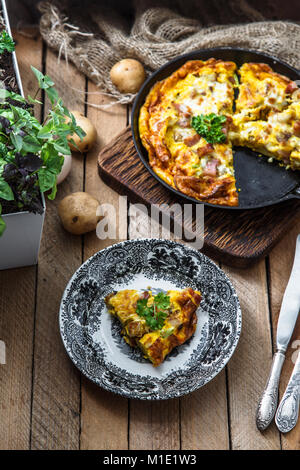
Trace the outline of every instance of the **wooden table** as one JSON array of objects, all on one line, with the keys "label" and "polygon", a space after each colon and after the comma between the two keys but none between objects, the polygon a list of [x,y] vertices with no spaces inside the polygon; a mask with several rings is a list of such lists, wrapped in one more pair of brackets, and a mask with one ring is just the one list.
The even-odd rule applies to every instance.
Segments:
[{"label": "wooden table", "polygon": [[[109,112],[94,108],[91,104],[104,104],[105,100],[97,91],[95,85],[78,73],[72,65],[67,66],[63,60],[58,64],[56,55],[44,45],[37,35],[27,31],[25,35],[16,33],[18,59],[25,92],[33,95],[35,91],[35,80],[30,70],[30,64],[43,70],[53,78],[60,93],[69,108],[82,110],[96,125],[99,137],[97,146],[85,157],[74,155],[71,175],[60,187],[55,202],[47,201],[47,211],[38,266],[0,272],[0,339],[6,343],[7,364],[0,366],[0,449],[7,449],[258,449],[300,449],[300,421],[294,430],[286,435],[280,435],[274,424],[262,435],[255,427],[255,414],[257,403],[269,372],[278,315],[283,294],[291,270],[296,235],[300,232],[300,221],[296,220],[293,228],[267,258],[246,271],[221,266],[228,273],[239,295],[243,313],[242,335],[236,352],[226,368],[207,386],[183,398],[160,402],[146,402],[126,399],[102,390],[83,377],[73,365],[64,350],[58,328],[58,313],[61,296],[70,277],[83,261],[112,242],[99,240],[94,233],[82,237],[72,236],[61,228],[57,213],[57,204],[67,193],[84,190],[94,195],[102,202],[109,202],[118,207],[118,195],[99,179],[96,166],[97,154],[128,122],[129,114],[125,106],[114,106]],[[298,321],[283,370],[280,391],[284,390],[293,366],[292,357],[300,343],[300,322]],[[42,117],[43,110],[36,108],[36,115]]]}]

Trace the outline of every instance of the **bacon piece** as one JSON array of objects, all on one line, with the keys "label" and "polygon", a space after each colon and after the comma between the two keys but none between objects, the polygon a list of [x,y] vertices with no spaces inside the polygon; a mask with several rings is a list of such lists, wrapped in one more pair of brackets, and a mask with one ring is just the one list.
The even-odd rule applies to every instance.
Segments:
[{"label": "bacon piece", "polygon": [[219,165],[220,161],[217,159],[212,159],[208,161],[205,168],[203,172],[203,175],[212,176],[216,176],[217,172],[217,166]]},{"label": "bacon piece", "polygon": [[186,117],[184,118],[189,118],[192,116],[192,112],[190,108],[187,106],[183,104],[173,102],[172,104],[181,116]]},{"label": "bacon piece", "polygon": [[195,135],[188,137],[184,139],[184,144],[188,146],[189,147],[191,147],[198,143],[200,139],[201,138],[199,134],[195,134]]},{"label": "bacon piece", "polygon": [[282,132],[276,135],[276,140],[281,143],[283,142],[287,142],[288,140],[292,135],[291,133],[287,132]]},{"label": "bacon piece", "polygon": [[198,148],[197,151],[198,156],[201,157],[212,152],[214,150],[212,145],[208,143],[203,147]]},{"label": "bacon piece", "polygon": [[296,120],[298,121],[295,121],[293,127],[293,131],[295,136],[300,137],[300,120]]},{"label": "bacon piece", "polygon": [[166,145],[165,145],[164,141],[161,141],[160,137],[155,135],[150,136],[150,141],[151,145],[155,150],[156,157],[160,160],[161,163],[164,168],[167,168],[171,157],[170,152]]},{"label": "bacon piece", "polygon": [[287,86],[285,90],[285,91],[287,94],[291,94],[292,93],[298,89],[297,84],[294,82],[290,82]]}]

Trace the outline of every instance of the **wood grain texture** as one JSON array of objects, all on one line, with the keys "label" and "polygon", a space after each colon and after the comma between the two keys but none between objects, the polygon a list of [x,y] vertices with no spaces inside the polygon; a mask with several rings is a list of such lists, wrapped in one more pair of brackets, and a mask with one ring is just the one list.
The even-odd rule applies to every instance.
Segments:
[{"label": "wood grain texture", "polygon": [[[104,391],[83,377],[82,384],[81,442],[81,449],[128,449],[128,399]],[[97,175],[97,156],[101,148],[119,132],[126,124],[127,120],[126,107],[114,106],[108,111],[103,111],[88,105],[87,114],[96,127],[98,135],[98,142],[92,151],[87,155],[86,164],[85,191],[95,196],[99,201],[111,204],[111,214],[115,209],[118,216],[118,195],[102,182]],[[99,240],[94,232],[84,236],[84,259],[88,258],[101,249],[118,241],[118,233],[115,240]],[[100,94],[90,94],[87,102],[98,105],[107,102]],[[116,220],[116,227],[118,230],[120,224],[127,223],[127,218],[125,213],[125,220],[121,217],[120,221]],[[95,86],[89,82],[88,91],[93,93],[99,91]]]},{"label": "wood grain texture", "polygon": [[230,427],[232,446],[234,450],[250,450],[280,449],[279,433],[274,423],[263,433],[258,432],[255,423],[255,418],[258,401],[264,387],[269,372],[272,355],[272,349],[268,302],[267,283],[265,261],[261,261],[250,269],[243,271],[232,268],[225,268],[226,273],[230,276],[240,301],[242,312],[242,331],[240,340],[236,350],[228,365],[228,380]]},{"label": "wood grain texture", "polygon": [[215,379],[204,387],[181,399],[181,435],[182,449],[187,450],[192,450],[196,449],[205,450],[224,450],[229,449],[228,418],[225,369]]},{"label": "wood grain texture", "polygon": [[[6,365],[0,365],[0,449],[28,449],[30,441],[30,423],[33,345],[36,273],[36,266],[0,272],[0,339],[6,343]],[[34,94],[35,85],[29,73],[30,64],[40,68],[42,60],[42,47],[41,40],[25,38],[14,32],[14,38],[17,43],[16,51],[25,94]],[[35,109],[36,115],[39,116],[41,110]]]},{"label": "wood grain texture", "polygon": [[129,439],[129,448],[132,450],[175,450],[180,449],[180,427],[179,398],[166,401],[159,401],[147,402],[136,400],[130,400],[130,416]]},{"label": "wood grain texture", "polygon": [[35,272],[35,267],[16,269],[5,271],[0,271],[0,340],[5,342],[6,354],[6,364],[0,364],[0,450],[14,450],[18,449],[25,450],[29,448],[30,436],[30,420],[31,398],[33,338],[34,320],[34,297],[36,277]]},{"label": "wood grain texture", "polygon": [[[292,223],[291,213],[294,217],[300,214],[300,201],[290,201],[278,205],[256,210],[239,211],[205,208],[205,227],[204,252],[208,255],[229,265],[237,267],[245,267],[249,266],[268,253]],[[130,128],[126,128],[122,133],[100,152],[98,160],[99,175],[117,191],[129,194],[131,202],[141,202],[147,205],[166,203],[170,205],[177,203],[181,204],[189,202],[178,197],[162,186],[147,170],[138,157],[133,144]],[[187,229],[191,232],[196,232],[195,217],[191,224],[187,224]],[[181,211],[175,212],[174,219],[181,223]]]},{"label": "wood grain texture", "polygon": [[[83,184],[83,159],[74,157],[71,174],[58,188],[58,193],[55,201],[47,201],[47,208],[38,267],[34,368],[31,445],[33,449],[77,449],[79,445],[80,417],[80,374],[72,364],[63,347],[59,333],[58,316],[60,301],[65,287],[71,276],[80,265],[82,261],[82,242],[81,237],[72,236],[62,228],[57,212],[57,206],[60,200],[69,193],[82,190]],[[64,61],[57,65],[57,56],[48,50],[46,56],[46,73],[50,75],[56,84],[57,89],[67,107],[84,109],[84,105],[79,106],[65,81],[69,72]],[[73,86],[84,91],[85,87],[85,79],[69,64],[70,72],[73,68],[71,82]]]},{"label": "wood grain texture", "polygon": [[[297,235],[300,234],[300,221],[298,217],[292,229],[275,248],[270,255],[270,294],[272,318],[274,348],[276,348],[276,335],[278,319],[284,292],[289,279],[293,263],[295,251],[295,246]],[[282,397],[290,377],[296,359],[297,351],[300,351],[300,319],[298,318],[286,355],[286,359],[282,371],[280,385],[280,398]],[[290,433],[282,434],[282,448],[288,450],[300,450],[300,419],[295,427]]]}]

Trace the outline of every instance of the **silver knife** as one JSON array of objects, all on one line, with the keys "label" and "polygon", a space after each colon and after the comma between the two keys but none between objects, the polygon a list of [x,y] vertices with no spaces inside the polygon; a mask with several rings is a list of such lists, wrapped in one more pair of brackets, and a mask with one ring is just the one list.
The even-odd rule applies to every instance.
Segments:
[{"label": "silver knife", "polygon": [[276,424],[279,430],[284,433],[291,431],[297,423],[299,411],[300,393],[300,353],[299,353],[290,379],[287,387],[278,408],[275,419]]},{"label": "silver knife", "polygon": [[278,401],[278,392],[279,382],[282,366],[285,359],[285,353],[294,329],[295,324],[297,319],[300,307],[300,235],[298,235],[296,243],[296,251],[292,270],[289,281],[284,294],[278,322],[276,344],[277,350],[274,356],[270,374],[264,391],[259,402],[256,417],[256,425],[259,430],[265,430],[271,422],[275,414]]}]

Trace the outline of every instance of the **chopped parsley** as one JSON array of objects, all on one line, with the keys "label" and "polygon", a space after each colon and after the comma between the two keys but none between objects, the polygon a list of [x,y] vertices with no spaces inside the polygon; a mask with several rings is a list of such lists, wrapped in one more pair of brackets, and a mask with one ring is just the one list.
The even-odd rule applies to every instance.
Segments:
[{"label": "chopped parsley", "polygon": [[160,292],[153,298],[153,303],[148,306],[148,299],[144,298],[137,300],[136,312],[139,316],[145,318],[147,324],[151,330],[158,330],[162,328],[167,317],[169,313],[170,305],[170,297],[164,293]]},{"label": "chopped parsley", "polygon": [[191,122],[192,126],[200,136],[204,137],[208,143],[222,143],[226,141],[226,134],[223,132],[224,124],[226,121],[226,116],[222,115],[217,115],[213,113],[205,115],[201,114],[202,115],[193,116]]}]

